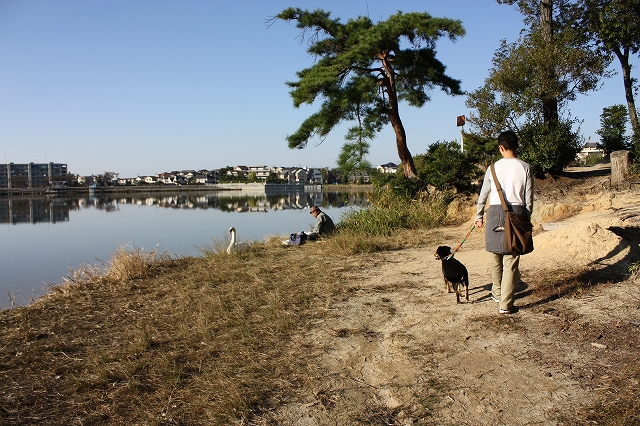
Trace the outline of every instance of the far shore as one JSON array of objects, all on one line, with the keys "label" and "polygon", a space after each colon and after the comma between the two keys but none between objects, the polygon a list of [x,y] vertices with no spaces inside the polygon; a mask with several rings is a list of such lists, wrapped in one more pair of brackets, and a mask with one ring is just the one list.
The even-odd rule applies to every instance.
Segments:
[{"label": "far shore", "polygon": [[313,185],[299,185],[268,183],[221,183],[223,184],[201,185],[151,185],[129,186],[112,186],[92,188],[88,187],[75,187],[57,188],[55,189],[46,187],[38,188],[0,188],[0,197],[32,195],[58,195],[92,193],[135,193],[158,192],[182,192],[205,191],[252,190],[260,188],[282,191],[322,191],[326,192],[343,191],[372,191],[373,185],[339,184]]}]

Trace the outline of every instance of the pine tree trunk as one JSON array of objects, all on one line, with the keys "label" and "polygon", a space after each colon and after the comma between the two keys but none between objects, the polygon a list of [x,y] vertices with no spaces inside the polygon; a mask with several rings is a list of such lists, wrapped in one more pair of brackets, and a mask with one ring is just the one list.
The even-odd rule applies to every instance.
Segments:
[{"label": "pine tree trunk", "polygon": [[399,158],[403,166],[403,170],[406,177],[410,179],[417,179],[417,172],[410,152],[408,149],[406,141],[406,133],[399,114],[398,104],[398,100],[396,92],[395,73],[390,63],[388,56],[388,51],[380,56],[385,72],[382,82],[384,84],[388,98],[388,108],[387,113],[396,136],[396,144]]},{"label": "pine tree trunk", "polygon": [[624,86],[629,116],[633,131],[635,135],[640,135],[640,126],[639,126],[637,114],[635,106],[633,90],[633,82],[631,76],[631,66],[629,63],[629,53],[628,48],[623,52],[616,48],[615,53],[621,64]]},{"label": "pine tree trunk", "polygon": [[404,173],[407,178],[412,179],[417,178],[417,172],[410,152],[408,149],[406,142],[406,134],[399,116],[392,117],[390,114],[390,120],[396,136],[396,142],[399,158],[403,166]]},{"label": "pine tree trunk", "polygon": [[[557,97],[549,92],[549,87],[556,78],[555,68],[553,63],[544,64],[541,70],[544,77],[545,86],[541,95],[544,125],[548,129],[559,120],[558,105]],[[548,49],[553,49],[553,21],[552,17],[553,5],[553,0],[540,0],[541,28],[543,38],[547,44]]]}]

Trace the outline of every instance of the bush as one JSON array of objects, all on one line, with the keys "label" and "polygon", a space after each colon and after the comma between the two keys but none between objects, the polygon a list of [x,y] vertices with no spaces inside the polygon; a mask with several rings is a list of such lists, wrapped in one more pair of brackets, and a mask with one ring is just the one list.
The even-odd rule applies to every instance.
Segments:
[{"label": "bush", "polygon": [[631,144],[632,158],[633,162],[638,163],[640,163],[640,131],[636,133],[638,134],[633,134],[631,137]]},{"label": "bush", "polygon": [[416,156],[414,160],[418,171],[419,179],[433,185],[437,189],[442,191],[453,190],[460,192],[467,193],[472,192],[475,188],[473,181],[479,177],[482,173],[480,169],[474,165],[478,161],[473,155],[461,152],[460,145],[456,142],[441,142],[439,141],[429,146],[426,154]]},{"label": "bush", "polygon": [[525,125],[521,130],[519,140],[520,138],[519,158],[529,163],[536,174],[547,172],[560,172],[575,159],[581,148],[581,140],[578,132],[572,132],[572,126],[573,122],[569,121],[559,123],[550,129],[546,129],[542,123],[538,124],[534,123]]},{"label": "bush", "polygon": [[434,194],[425,194],[421,197],[415,198],[406,197],[385,189],[376,189],[370,197],[370,206],[366,209],[351,211],[343,215],[338,226],[341,234],[347,232],[357,235],[378,236],[390,236],[395,231],[401,229],[427,229],[442,224],[445,219],[448,205],[453,199],[453,194],[449,192],[442,192]]},{"label": "bush", "polygon": [[407,179],[401,166],[392,180],[380,178],[374,179],[374,186],[381,188],[381,183],[387,186],[397,196],[415,200],[421,193],[428,192],[427,187],[431,185],[440,191],[451,191],[461,193],[470,193],[476,189],[474,182],[478,177],[482,175],[482,171],[476,166],[477,159],[476,155],[468,153],[462,153],[459,144],[455,142],[443,142],[439,141],[429,146],[427,153],[414,156],[414,162],[418,175],[417,179]]},{"label": "bush", "polygon": [[598,163],[602,161],[604,158],[603,154],[589,154],[585,159],[585,165],[593,165]]}]

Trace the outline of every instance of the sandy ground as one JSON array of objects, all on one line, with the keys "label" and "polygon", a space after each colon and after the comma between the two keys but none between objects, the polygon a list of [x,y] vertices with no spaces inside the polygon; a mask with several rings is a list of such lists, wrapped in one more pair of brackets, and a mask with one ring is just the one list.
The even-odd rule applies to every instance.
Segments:
[{"label": "sandy ground", "polygon": [[307,379],[314,390],[312,395],[301,395],[299,401],[288,401],[262,418],[266,423],[294,425],[413,424],[464,425],[544,425],[571,424],[572,416],[585,416],[584,408],[613,391],[610,385],[630,362],[638,362],[640,307],[637,276],[628,276],[629,265],[640,260],[640,194],[633,187],[615,191],[608,189],[608,176],[596,173],[569,187],[559,180],[537,190],[533,220],[536,226],[535,251],[521,258],[522,281],[517,288],[517,314],[500,316],[497,304],[489,298],[491,285],[487,254],[484,249],[484,231],[474,230],[455,257],[467,266],[470,274],[470,302],[456,305],[455,295],[446,293],[440,263],[432,256],[438,244],[456,247],[472,226],[472,220],[458,226],[434,230],[429,242],[421,247],[364,256],[353,279],[351,295],[328,306],[325,317],[292,343],[294,347],[311,352]]}]

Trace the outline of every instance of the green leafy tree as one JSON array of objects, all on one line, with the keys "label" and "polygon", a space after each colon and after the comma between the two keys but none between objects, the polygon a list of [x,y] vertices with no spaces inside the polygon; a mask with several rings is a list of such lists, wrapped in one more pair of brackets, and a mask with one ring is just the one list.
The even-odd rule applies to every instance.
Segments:
[{"label": "green leafy tree", "polygon": [[352,121],[358,119],[357,131],[370,135],[378,132],[389,122],[395,131],[397,151],[407,177],[416,178],[416,169],[407,145],[405,128],[400,117],[399,104],[404,101],[413,106],[422,107],[430,98],[430,92],[437,87],[446,93],[456,95],[462,94],[459,81],[445,75],[445,66],[436,58],[435,43],[441,36],[448,36],[451,41],[465,34],[460,21],[443,18],[435,18],[426,13],[397,13],[386,20],[375,24],[367,17],[352,18],[345,24],[338,19],[331,19],[330,13],[319,9],[312,11],[290,8],[277,15],[273,20],[296,21],[297,28],[302,30],[301,38],[309,37],[308,52],[318,58],[314,65],[297,73],[298,81],[288,82],[295,107],[314,103],[319,97],[322,101],[319,111],[307,118],[295,133],[286,137],[290,148],[303,148],[314,135],[323,138],[342,121]]},{"label": "green leafy tree", "polygon": [[476,158],[470,154],[461,152],[460,145],[456,142],[439,141],[430,145],[426,153],[415,156],[415,161],[418,172],[419,179],[422,181],[432,185],[439,190],[454,190],[457,192],[469,192],[475,188],[472,182],[480,176],[482,172],[476,165]]},{"label": "green leafy tree", "polygon": [[572,130],[574,122],[568,120],[564,120],[548,129],[541,123],[529,123],[522,127],[519,136],[519,142],[518,157],[530,164],[535,174],[541,174],[547,172],[556,173],[562,171],[564,167],[574,161],[583,144],[579,132]]},{"label": "green leafy tree", "polygon": [[232,166],[227,166],[222,168],[219,171],[219,181],[222,183],[227,183],[231,182],[235,180],[235,177],[230,173],[234,170]]},{"label": "green leafy tree", "polygon": [[382,188],[393,180],[396,175],[388,173],[383,173],[376,169],[372,169],[370,173],[370,178],[372,185],[376,188]]},{"label": "green leafy tree", "polygon": [[477,163],[486,169],[490,166],[490,164],[496,161],[501,157],[499,151],[497,138],[493,137],[487,137],[472,133],[464,133],[464,140],[465,152],[469,154],[470,157],[475,159]]},{"label": "green leafy tree", "polygon": [[270,172],[265,181],[269,183],[284,183],[284,180],[278,177],[278,176],[276,173]]},{"label": "green leafy tree", "polygon": [[600,135],[602,144],[606,155],[614,151],[619,150],[629,149],[629,138],[625,136],[627,120],[627,110],[624,105],[619,104],[609,107],[605,107],[600,117],[601,128],[595,132]]},{"label": "green leafy tree", "polygon": [[[537,90],[545,128],[549,128],[557,123],[559,118],[559,110],[558,106],[559,100],[557,91],[555,87],[558,81],[557,64],[552,57],[557,43],[553,43],[556,38],[553,11],[554,7],[554,0],[496,0],[501,4],[517,4],[531,30],[530,35],[533,39],[537,39],[537,47],[538,59],[536,63],[536,72],[539,82]],[[555,3],[561,8],[568,3],[560,0],[556,0]]]},{"label": "green leafy tree", "polygon": [[29,183],[28,178],[22,175],[16,175],[11,177],[10,176],[10,180],[11,188],[25,188],[29,187]]},{"label": "green leafy tree", "polygon": [[631,77],[632,66],[629,61],[630,55],[637,55],[640,51],[640,3],[636,0],[580,0],[586,17],[585,21],[588,28],[595,38],[601,51],[610,55],[615,55],[621,65],[624,88],[630,122],[636,139],[640,139],[640,128],[634,98],[634,93],[637,88],[637,79]]},{"label": "green leafy tree", "polygon": [[519,109],[516,97],[509,92],[504,92],[500,93],[500,89],[496,83],[489,79],[485,79],[485,85],[477,89],[469,94],[465,102],[466,106],[476,112],[471,112],[467,120],[477,131],[480,137],[495,138],[503,129],[514,129],[518,127],[518,122],[522,114]]},{"label": "green leafy tree", "polygon": [[400,168],[391,180],[388,176],[375,176],[373,181],[376,188],[385,187],[389,188],[397,195],[410,199],[418,198],[420,193],[428,192],[430,185],[441,191],[451,191],[467,193],[476,190],[474,182],[484,173],[477,165],[478,157],[470,152],[461,152],[461,146],[456,142],[448,142],[440,141],[430,145],[426,153],[415,155],[414,160],[418,175],[418,179],[408,179]]},{"label": "green leafy tree", "polygon": [[[531,146],[553,148],[553,153],[535,153],[534,158],[542,160],[535,166],[548,167],[545,171],[560,170],[573,160],[576,138],[563,139],[550,142],[549,137],[561,137],[575,134],[566,128],[567,124],[575,124],[575,120],[561,116],[569,101],[575,100],[578,94],[583,94],[596,89],[600,80],[606,73],[607,59],[605,55],[592,49],[589,36],[577,24],[582,14],[576,4],[565,0],[504,0],[499,3],[517,4],[528,27],[514,43],[503,41],[494,56],[493,66],[484,86],[469,94],[466,105],[476,111],[469,115],[468,121],[479,130],[480,135],[487,137],[496,137],[499,131],[510,129],[520,133],[524,131],[531,142]],[[548,161],[547,156],[553,155],[558,160],[552,163]],[[535,137],[530,133],[534,130],[543,132]]]},{"label": "green leafy tree", "polygon": [[354,128],[349,131],[346,137],[350,142],[346,142],[343,146],[337,161],[338,166],[344,176],[349,175],[354,171],[363,170],[367,170],[371,168],[371,164],[365,159],[368,154],[370,145],[363,136],[359,128]]},{"label": "green leafy tree", "polygon": [[509,89],[510,93],[522,94],[521,99],[515,99],[526,108],[521,113],[530,112],[533,108],[538,109],[537,114],[548,130],[560,120],[560,110],[566,101],[574,100],[577,93],[585,93],[595,89],[608,63],[607,57],[595,51],[591,48],[589,35],[579,28],[581,10],[576,3],[568,0],[498,0],[498,3],[517,5],[528,27],[518,41],[508,45],[504,40],[494,59],[495,68],[503,72],[493,72],[492,78],[498,89]]}]

